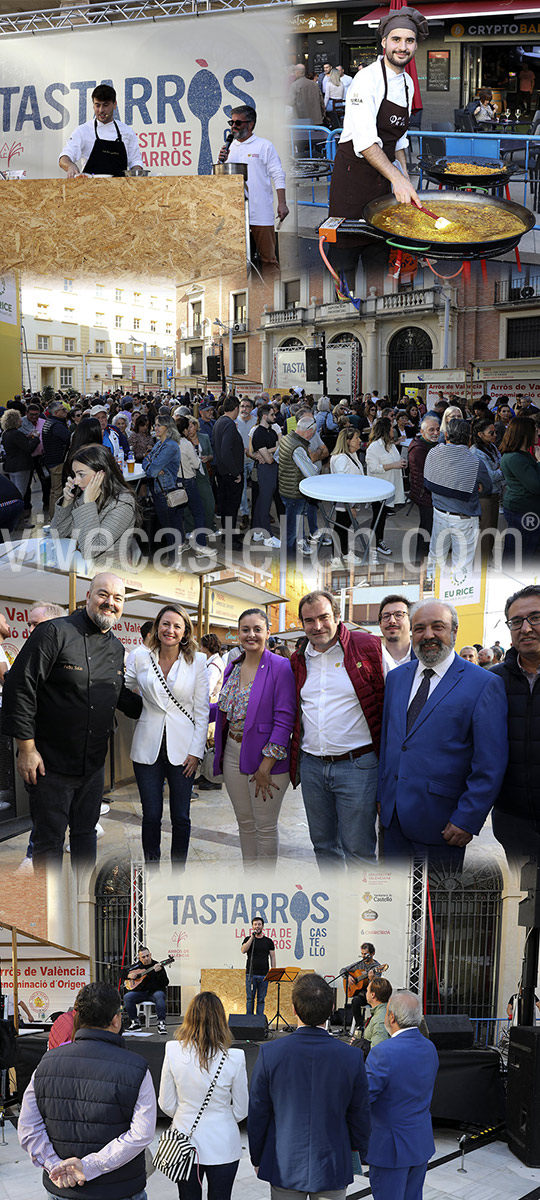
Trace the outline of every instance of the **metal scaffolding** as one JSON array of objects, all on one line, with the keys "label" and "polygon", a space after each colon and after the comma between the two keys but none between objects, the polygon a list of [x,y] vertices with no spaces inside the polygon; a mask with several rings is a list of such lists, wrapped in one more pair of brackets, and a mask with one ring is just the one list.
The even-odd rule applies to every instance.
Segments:
[{"label": "metal scaffolding", "polygon": [[0,15],[0,35],[8,36],[73,30],[86,27],[109,26],[118,24],[193,16],[199,17],[214,13],[235,12],[244,12],[252,10],[292,8],[293,0],[257,0],[253,3],[242,0],[150,0],[146,3],[123,3],[118,0],[111,0],[107,3],[82,4],[29,12]]},{"label": "metal scaffolding", "polygon": [[131,930],[132,962],[136,961],[139,949],[145,942],[146,902],[146,876],[143,862],[132,861],[131,868],[132,910]]},{"label": "metal scaffolding", "polygon": [[412,863],[410,878],[409,921],[407,955],[407,985],[409,990],[422,997],[426,915],[426,896],[427,866],[425,860],[417,858]]}]

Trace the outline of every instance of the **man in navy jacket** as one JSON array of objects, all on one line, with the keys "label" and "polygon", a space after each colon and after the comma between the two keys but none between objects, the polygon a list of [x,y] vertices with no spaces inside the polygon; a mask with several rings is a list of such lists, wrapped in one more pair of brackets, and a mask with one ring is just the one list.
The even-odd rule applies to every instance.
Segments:
[{"label": "man in navy jacket", "polygon": [[272,1200],[278,1200],[282,1191],[312,1195],[334,1193],[337,1200],[345,1199],[347,1185],[353,1180],[352,1149],[365,1159],[370,1129],[369,1104],[363,1056],[356,1050],[332,1039],[324,1027],[333,1009],[333,993],[328,984],[317,974],[300,976],[293,988],[291,996],[299,1027],[291,1036],[261,1046],[251,1081],[248,1129],[251,1160],[259,1177],[272,1183]]},{"label": "man in navy jacket", "polygon": [[388,1002],[385,1026],[391,1037],[371,1049],[366,1066],[371,1106],[372,1128],[367,1155],[370,1166],[370,1184],[374,1200],[421,1200],[423,1185],[429,1159],[435,1151],[430,1113],[430,1105],[439,1062],[436,1048],[418,1029],[422,1016],[421,1003],[417,995],[405,991],[395,993]]},{"label": "man in navy jacket", "polygon": [[445,860],[458,870],[463,862],[465,846],[478,834],[499,793],[508,760],[507,705],[503,682],[495,675],[461,659],[453,652],[459,624],[455,608],[444,601],[419,601],[411,611],[412,645],[418,659],[391,672],[386,681],[379,772],[378,798],[386,855],[405,858],[422,853],[435,860]]}]

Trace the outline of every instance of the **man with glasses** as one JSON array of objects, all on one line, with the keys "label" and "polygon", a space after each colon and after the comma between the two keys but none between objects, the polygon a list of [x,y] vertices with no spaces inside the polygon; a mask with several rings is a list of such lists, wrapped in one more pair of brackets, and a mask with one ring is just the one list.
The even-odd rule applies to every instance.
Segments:
[{"label": "man with glasses", "polygon": [[270,269],[274,272],[279,271],[279,265],[276,257],[272,183],[275,187],[277,196],[277,215],[282,222],[289,212],[286,200],[285,173],[276,149],[269,140],[256,136],[254,132],[257,116],[255,109],[250,106],[240,106],[232,110],[230,124],[232,135],[232,144],[223,146],[219,156],[219,162],[245,163],[248,168],[248,195],[250,230],[262,263],[263,271]]},{"label": "man with glasses", "polygon": [[490,667],[489,676],[499,675],[504,682],[508,704],[508,724],[509,758],[508,767],[492,815],[493,830],[496,838],[503,845],[509,860],[540,853],[540,585],[531,584],[509,596],[505,608],[506,623],[510,631],[512,645],[505,655],[504,662]]},{"label": "man with glasses", "polygon": [[409,859],[415,855],[427,857],[434,865],[443,864],[458,872],[462,866],[465,848],[479,832],[500,791],[508,760],[507,735],[507,705],[503,687],[492,671],[485,671],[461,659],[454,651],[459,624],[456,609],[448,603],[434,599],[418,601],[411,610],[412,645],[418,660],[389,673],[386,683],[381,740],[378,793],[386,857]]},{"label": "man with glasses", "polygon": [[382,599],[379,609],[378,618],[382,636],[382,643],[383,663],[385,676],[396,667],[417,658],[411,648],[409,611],[411,602],[401,595],[393,594]]}]

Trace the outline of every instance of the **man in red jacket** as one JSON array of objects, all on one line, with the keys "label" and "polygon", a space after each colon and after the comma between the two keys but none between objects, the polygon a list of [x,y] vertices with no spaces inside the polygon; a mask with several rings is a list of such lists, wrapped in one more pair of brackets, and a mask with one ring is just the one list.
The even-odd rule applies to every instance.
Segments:
[{"label": "man in red jacket", "polygon": [[317,590],[303,597],[299,606],[299,616],[307,638],[291,660],[296,679],[297,711],[291,750],[291,777],[294,785],[301,782],[311,839],[319,864],[324,865],[374,861],[376,848],[376,800],[378,757],[384,689],[381,642],[372,635],[358,631],[349,632],[340,620],[339,605],[332,593]]}]

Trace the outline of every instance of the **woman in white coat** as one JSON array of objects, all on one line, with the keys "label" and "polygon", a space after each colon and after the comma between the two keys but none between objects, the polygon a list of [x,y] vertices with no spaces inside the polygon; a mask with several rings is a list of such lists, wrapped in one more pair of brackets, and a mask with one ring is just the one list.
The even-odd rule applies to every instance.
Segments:
[{"label": "woman in white coat", "polygon": [[[398,449],[392,440],[392,426],[389,418],[382,417],[375,420],[369,435],[366,457],[366,475],[380,478],[393,484],[395,488],[394,504],[404,504],[405,498],[402,474],[407,462],[402,458]],[[379,554],[390,555],[392,550],[384,543],[384,531],[387,512],[387,505],[383,502],[373,502],[371,529],[376,531],[376,549]]]},{"label": "woman in white coat", "polygon": [[131,755],[142,806],[142,842],[145,862],[159,862],[164,781],[168,780],[172,830],[171,861],[183,864],[187,857],[191,826],[189,813],[194,776],[205,749],[209,715],[209,694],[205,655],[198,652],[189,615],[181,606],[170,604],[161,609],[154,621],[149,648],[142,646],[137,648],[126,671],[126,685],[133,690],[138,689],[143,697],[143,711],[136,727],[131,749]]},{"label": "woman in white coat", "polygon": [[246,1117],[248,1109],[248,1086],[244,1051],[230,1048],[232,1039],[221,1000],[213,992],[202,992],[194,997],[189,1005],[182,1025],[175,1030],[174,1040],[166,1042],[159,1094],[159,1105],[173,1120],[175,1129],[189,1135],[214,1077],[219,1068],[219,1075],[209,1101],[191,1137],[198,1155],[189,1178],[178,1183],[180,1200],[201,1200],[203,1175],[207,1176],[208,1200],[229,1200],[241,1155],[241,1142],[238,1123]]}]

